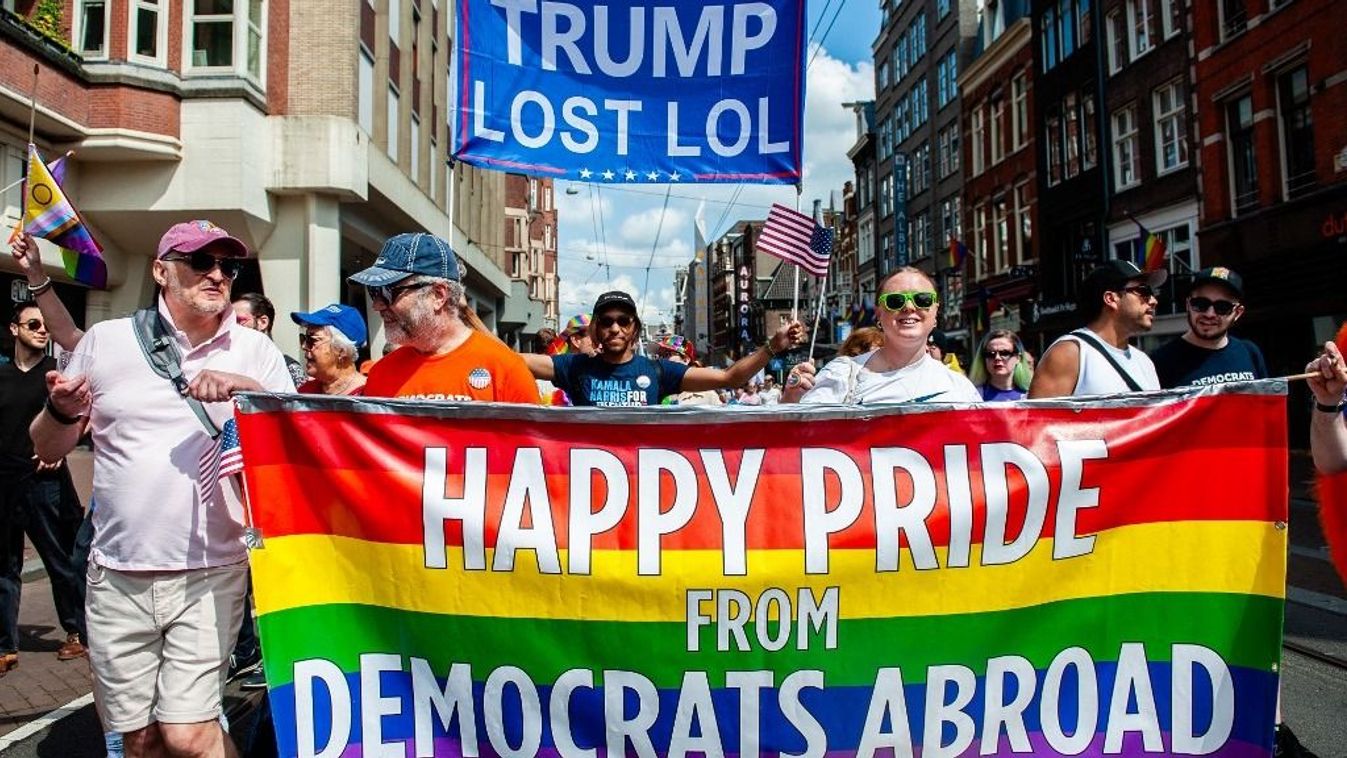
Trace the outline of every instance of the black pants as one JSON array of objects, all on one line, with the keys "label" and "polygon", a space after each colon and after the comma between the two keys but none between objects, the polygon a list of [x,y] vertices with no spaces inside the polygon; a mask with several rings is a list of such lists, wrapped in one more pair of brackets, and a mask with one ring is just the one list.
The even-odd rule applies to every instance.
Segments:
[{"label": "black pants", "polygon": [[67,469],[63,467],[57,471],[22,475],[11,485],[0,488],[0,654],[16,652],[18,648],[18,618],[21,596],[24,535],[28,536],[43,563],[50,581],[53,598],[59,622],[66,633],[84,635],[84,578],[73,569],[72,558],[76,535],[83,514]]}]

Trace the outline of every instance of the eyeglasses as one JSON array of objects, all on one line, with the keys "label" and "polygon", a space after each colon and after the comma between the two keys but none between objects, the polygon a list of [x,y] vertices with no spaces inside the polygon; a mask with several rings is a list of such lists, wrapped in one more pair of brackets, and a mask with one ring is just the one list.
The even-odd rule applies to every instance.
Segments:
[{"label": "eyeglasses", "polygon": [[933,307],[938,299],[937,293],[932,291],[906,291],[902,292],[890,292],[879,295],[878,300],[879,304],[885,309],[892,312],[901,311],[910,302],[914,308],[921,310],[927,310]]},{"label": "eyeglasses", "polygon": [[1134,294],[1144,301],[1158,297],[1155,291],[1150,285],[1135,285],[1122,288],[1121,292],[1126,292]]},{"label": "eyeglasses", "polygon": [[432,286],[433,282],[419,282],[405,285],[366,286],[367,295],[373,300],[378,300],[388,304],[395,302],[403,293]]},{"label": "eyeglasses", "polygon": [[222,275],[229,280],[237,277],[241,270],[243,263],[241,259],[233,257],[217,257],[203,251],[197,251],[190,253],[173,253],[163,256],[161,260],[186,262],[195,273],[202,275],[208,274],[218,266]]},{"label": "eyeglasses", "polygon": [[25,321],[17,322],[19,326],[23,327],[30,331],[34,331],[45,330],[45,326],[44,322],[38,319],[30,319]]},{"label": "eyeglasses", "polygon": [[634,323],[634,319],[631,315],[622,314],[617,316],[602,316],[595,319],[596,323],[599,328],[608,328],[615,324],[624,329],[630,327]]},{"label": "eyeglasses", "polygon": [[1229,316],[1239,304],[1228,300],[1214,300],[1201,296],[1189,298],[1188,303],[1190,310],[1196,313],[1205,313],[1209,308],[1214,310],[1215,314],[1219,316]]},{"label": "eyeglasses", "polygon": [[300,345],[303,350],[310,350],[320,344],[324,344],[327,340],[312,335],[302,334],[299,338]]},{"label": "eyeglasses", "polygon": [[1007,361],[1018,356],[1017,351],[1011,350],[997,350],[989,349],[984,351],[983,355],[985,359],[992,360],[999,358]]}]

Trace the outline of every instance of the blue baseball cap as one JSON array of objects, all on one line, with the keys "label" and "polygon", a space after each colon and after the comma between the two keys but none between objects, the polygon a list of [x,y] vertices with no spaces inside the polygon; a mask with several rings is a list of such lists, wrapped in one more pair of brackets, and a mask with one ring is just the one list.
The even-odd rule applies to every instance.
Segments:
[{"label": "blue baseball cap", "polygon": [[364,346],[367,341],[367,328],[363,317],[355,308],[342,304],[333,304],[312,312],[292,312],[291,317],[294,322],[302,326],[333,326],[358,347]]},{"label": "blue baseball cap", "polygon": [[402,233],[389,238],[383,245],[373,265],[349,277],[349,281],[368,286],[384,286],[392,284],[413,275],[424,275],[459,281],[461,276],[456,255],[447,241],[429,233]]}]

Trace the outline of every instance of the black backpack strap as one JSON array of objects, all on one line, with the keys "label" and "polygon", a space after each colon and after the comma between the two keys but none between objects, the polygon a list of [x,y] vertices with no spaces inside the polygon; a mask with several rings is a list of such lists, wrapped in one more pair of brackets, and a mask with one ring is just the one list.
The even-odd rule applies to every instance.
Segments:
[{"label": "black backpack strap", "polygon": [[178,351],[158,310],[154,308],[137,310],[133,316],[133,330],[143,354],[153,371],[159,376],[170,381],[206,429],[212,440],[221,433],[200,401],[187,395],[188,382],[182,373]]},{"label": "black backpack strap", "polygon": [[1090,346],[1103,356],[1124,381],[1131,391],[1138,392],[1143,390],[1132,376],[1124,370],[1107,350],[1095,337],[1084,330],[1077,330],[1069,333],[1073,336],[1077,337],[1081,342]]}]

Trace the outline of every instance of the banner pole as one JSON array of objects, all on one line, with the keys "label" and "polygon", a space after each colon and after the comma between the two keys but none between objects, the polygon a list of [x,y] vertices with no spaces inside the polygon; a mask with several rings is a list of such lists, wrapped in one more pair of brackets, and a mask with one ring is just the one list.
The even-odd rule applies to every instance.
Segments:
[{"label": "banner pole", "polygon": [[827,287],[830,278],[828,274],[825,274],[821,285],[818,305],[811,331],[809,352],[807,360],[812,364],[813,360],[819,325],[824,302],[826,298]]},{"label": "banner pole", "polygon": [[38,93],[38,81],[40,66],[35,63],[33,67],[33,80],[30,99],[30,113],[28,137],[28,144],[34,144],[35,134],[35,122],[36,100]]}]

